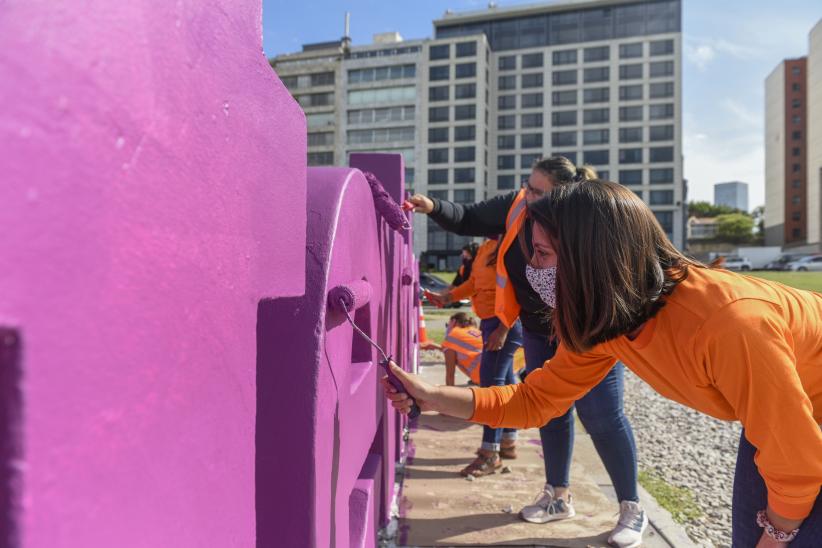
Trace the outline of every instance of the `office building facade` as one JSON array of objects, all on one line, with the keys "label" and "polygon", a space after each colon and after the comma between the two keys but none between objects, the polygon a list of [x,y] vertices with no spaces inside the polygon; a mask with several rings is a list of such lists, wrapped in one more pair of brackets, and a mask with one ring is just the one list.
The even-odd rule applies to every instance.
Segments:
[{"label": "office building facade", "polygon": [[745,212],[748,212],[749,204],[748,184],[744,182],[734,181],[728,182],[718,183],[714,185],[714,206],[725,206]]}]

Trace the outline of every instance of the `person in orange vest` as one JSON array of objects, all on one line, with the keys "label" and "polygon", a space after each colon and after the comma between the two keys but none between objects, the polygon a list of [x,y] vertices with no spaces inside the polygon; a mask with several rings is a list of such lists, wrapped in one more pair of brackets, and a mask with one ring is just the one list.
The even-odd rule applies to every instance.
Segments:
[{"label": "person in orange vest", "polygon": [[[482,236],[502,234],[496,264],[495,312],[501,324],[489,337],[487,346],[493,351],[502,348],[509,329],[521,319],[527,372],[538,370],[555,354],[557,346],[550,320],[552,312],[533,289],[526,275],[526,267],[533,253],[531,234],[532,221],[527,214],[527,205],[536,201],[558,186],[572,185],[597,176],[591,168],[577,166],[565,157],[555,156],[535,161],[530,175],[521,188],[479,203],[465,205],[414,194],[408,201],[415,211],[427,214],[445,230],[461,235]],[[618,521],[609,539],[618,546],[633,546],[639,543],[648,521],[638,498],[636,446],[631,426],[623,411],[623,366],[619,361],[597,385],[575,403],[579,418],[589,434],[614,486],[620,506]],[[575,516],[570,489],[570,470],[574,434],[573,405],[565,414],[550,421],[540,428],[547,482],[533,503],[522,508],[519,516],[528,522],[543,523]]]},{"label": "person in orange vest", "polygon": [[474,319],[469,317],[465,312],[460,312],[451,316],[446,326],[446,336],[440,347],[445,357],[446,373],[446,386],[455,386],[455,372],[458,367],[475,385],[480,385],[480,358],[482,350],[482,342],[481,333],[478,329]]},{"label": "person in orange vest", "polygon": [[[671,243],[652,210],[634,192],[615,182],[587,181],[553,190],[549,197],[529,206],[533,227],[534,254],[528,265],[528,278],[541,299],[554,310],[553,323],[561,343],[554,359],[516,386],[482,388],[434,387],[391,364],[408,394],[397,392],[384,376],[381,381],[387,396],[397,410],[407,414],[412,396],[422,408],[483,424],[529,427],[559,415],[606,376],[620,358],[661,395],[721,420],[739,421],[742,426],[734,474],[731,545],[735,547],[779,548],[818,548],[822,543],[822,354],[822,295],[699,263],[683,254]],[[615,544],[624,546],[628,539],[621,536]]]},{"label": "person in orange vest", "polygon": [[463,246],[461,254],[461,264],[449,288],[457,287],[469,279],[474,261],[478,251],[478,244],[472,242]]},{"label": "person in orange vest", "polygon": [[[459,286],[441,294],[430,294],[429,298],[436,304],[444,306],[458,300],[470,297],[474,311],[481,320],[480,325],[484,347],[479,370],[479,386],[500,386],[517,383],[513,368],[514,354],[522,345],[521,323],[517,320],[509,332],[501,349],[493,350],[488,346],[490,336],[500,326],[500,320],[496,316],[494,307],[496,270],[495,260],[498,238],[488,238],[478,249],[469,279]],[[475,459],[460,473],[465,476],[472,475],[476,477],[491,474],[502,467],[502,458],[513,459],[517,457],[516,449],[517,429],[492,428],[485,425],[483,432],[482,443]]]}]

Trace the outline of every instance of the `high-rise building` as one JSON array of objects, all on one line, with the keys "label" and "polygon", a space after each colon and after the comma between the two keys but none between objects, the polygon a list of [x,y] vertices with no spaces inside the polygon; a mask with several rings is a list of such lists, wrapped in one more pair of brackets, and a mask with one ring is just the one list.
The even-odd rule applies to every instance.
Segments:
[{"label": "high-rise building", "polygon": [[734,181],[730,182],[718,183],[714,185],[714,206],[725,206],[747,212],[749,207],[748,194],[748,184],[744,182]]},{"label": "high-rise building", "polygon": [[809,42],[807,88],[807,117],[808,121],[807,158],[807,201],[808,205],[807,216],[807,241],[811,251],[822,252],[822,18],[810,31]]},{"label": "high-rise building", "polygon": [[[372,45],[351,47],[347,40],[304,47],[302,52],[275,57],[271,64],[304,108],[309,122],[309,165],[344,164],[348,153],[359,150],[403,152],[408,168],[407,178],[417,192],[468,204],[519,188],[537,158],[559,154],[596,168],[601,177],[619,181],[641,196],[650,206],[673,242],[681,248],[685,231],[681,125],[681,4],[679,0],[571,0],[564,2],[446,14],[434,22],[434,38],[404,42],[397,34],[377,35]],[[454,267],[466,238],[447,233],[423,216],[415,217],[416,251],[425,252],[424,261],[435,267]]]}]

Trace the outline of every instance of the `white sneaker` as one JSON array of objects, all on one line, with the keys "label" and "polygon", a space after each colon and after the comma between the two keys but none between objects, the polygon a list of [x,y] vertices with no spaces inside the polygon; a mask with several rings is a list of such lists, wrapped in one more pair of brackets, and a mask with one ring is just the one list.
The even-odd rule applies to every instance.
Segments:
[{"label": "white sneaker", "polygon": [[645,512],[639,503],[631,501],[622,501],[620,504],[620,512],[618,522],[608,539],[609,544],[622,548],[638,548],[642,543],[642,539],[643,533],[648,525],[648,519]]},{"label": "white sneaker", "polygon": [[546,523],[552,521],[573,517],[575,513],[569,492],[567,502],[562,499],[556,499],[554,493],[554,488],[550,484],[546,484],[543,490],[537,497],[533,504],[524,506],[520,512],[520,517],[524,520],[533,523]]}]

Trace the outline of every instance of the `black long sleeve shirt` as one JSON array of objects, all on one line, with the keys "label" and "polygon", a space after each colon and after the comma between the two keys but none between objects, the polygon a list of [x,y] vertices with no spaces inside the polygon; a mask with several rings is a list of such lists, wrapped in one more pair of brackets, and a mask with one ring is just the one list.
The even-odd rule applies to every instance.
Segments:
[{"label": "black long sleeve shirt", "polygon": [[[433,198],[434,210],[428,215],[445,230],[459,235],[488,237],[498,235],[502,238],[505,232],[506,217],[518,192],[514,191],[476,204],[461,204]],[[519,244],[515,241],[507,251],[503,260],[511,283],[521,308],[520,318],[524,328],[532,332],[548,335],[550,331],[547,307],[530,285],[525,274],[526,259]],[[524,234],[529,253],[533,252],[531,239],[530,220],[527,219]]]}]

